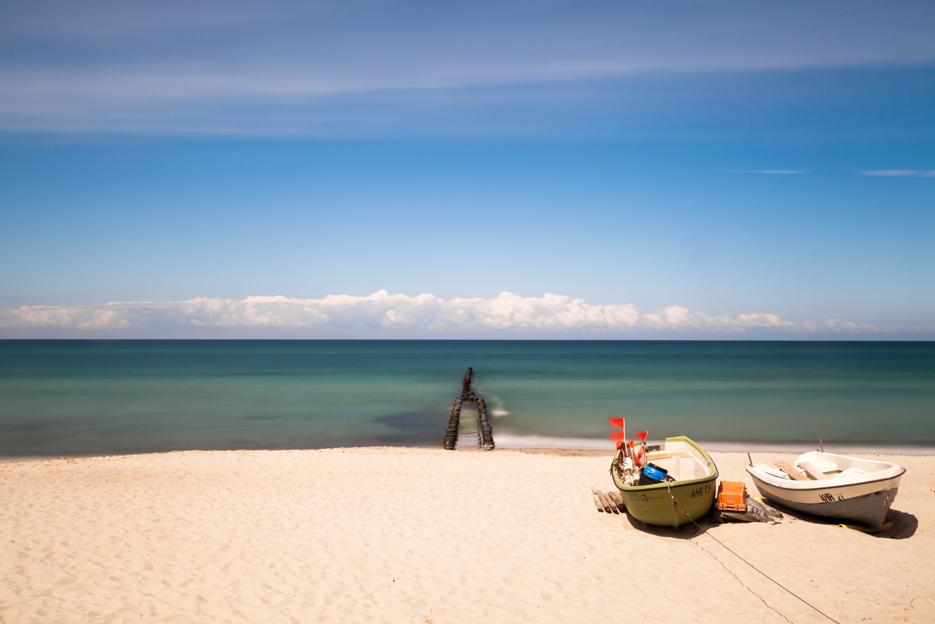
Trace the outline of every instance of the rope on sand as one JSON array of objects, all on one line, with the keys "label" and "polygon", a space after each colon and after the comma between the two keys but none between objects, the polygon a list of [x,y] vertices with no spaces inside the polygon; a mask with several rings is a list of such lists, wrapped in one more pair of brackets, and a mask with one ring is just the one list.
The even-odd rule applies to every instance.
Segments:
[{"label": "rope on sand", "polygon": [[803,603],[835,624],[841,624],[836,620],[835,620],[787,588],[777,581],[773,579],[757,568],[724,544],[714,536],[706,533],[707,536],[713,539],[724,548],[733,554],[742,561],[766,578],[788,593],[796,598]]},{"label": "rope on sand", "polygon": [[[714,540],[724,548],[764,577],[818,613],[836,624],[841,624],[829,616],[760,570],[737,553],[728,547],[715,537],[706,531],[704,534]],[[767,606],[775,612],[791,623],[791,621],[770,605],[761,597],[755,592],[744,584],[712,553],[706,550],[698,544],[700,548],[712,556],[746,588],[759,598]],[[680,513],[686,516],[695,526],[697,531],[701,526],[686,512],[679,507],[677,502],[671,492],[671,487],[668,487],[669,494],[672,499],[673,507]]]}]

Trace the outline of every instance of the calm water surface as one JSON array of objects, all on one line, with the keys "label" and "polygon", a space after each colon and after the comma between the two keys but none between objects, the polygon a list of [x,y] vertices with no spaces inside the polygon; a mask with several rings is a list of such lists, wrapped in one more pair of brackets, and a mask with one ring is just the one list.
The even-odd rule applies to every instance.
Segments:
[{"label": "calm water surface", "polygon": [[266,449],[382,445],[441,446],[451,405],[467,366],[475,368],[475,391],[487,399],[496,438],[527,436],[606,440],[608,414],[626,416],[629,430],[649,429],[651,439],[683,434],[700,441],[813,444],[819,436],[839,444],[935,447],[935,343],[796,342],[550,341],[0,341],[0,457],[114,454],[189,449]]}]

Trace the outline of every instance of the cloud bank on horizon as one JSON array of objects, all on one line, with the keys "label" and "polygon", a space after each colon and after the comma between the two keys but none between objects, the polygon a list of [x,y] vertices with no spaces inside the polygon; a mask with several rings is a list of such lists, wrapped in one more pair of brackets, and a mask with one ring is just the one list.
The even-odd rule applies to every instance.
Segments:
[{"label": "cloud bank on horizon", "polygon": [[541,297],[523,297],[506,291],[493,298],[454,298],[446,300],[429,293],[413,297],[380,290],[368,296],[330,295],[322,299],[298,299],[281,296],[251,296],[241,300],[201,297],[179,302],[123,302],[70,306],[28,306],[0,311],[0,337],[17,337],[25,330],[66,331],[61,337],[94,337],[104,331],[110,336],[147,334],[153,337],[181,332],[192,337],[217,336],[216,330],[236,330],[234,334],[245,337],[271,337],[280,329],[305,337],[400,337],[426,338],[455,336],[469,338],[526,337],[635,337],[680,338],[686,334],[731,337],[827,338],[835,335],[858,336],[929,335],[935,333],[935,327],[899,327],[830,319],[821,322],[785,320],[769,313],[710,315],[673,304],[643,314],[632,304],[590,304],[582,299],[546,293]]}]

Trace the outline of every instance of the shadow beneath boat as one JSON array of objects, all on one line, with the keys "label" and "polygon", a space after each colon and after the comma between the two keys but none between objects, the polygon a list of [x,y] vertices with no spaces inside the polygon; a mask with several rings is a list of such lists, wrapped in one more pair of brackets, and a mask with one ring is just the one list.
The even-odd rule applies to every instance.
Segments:
[{"label": "shadow beneath boat", "polygon": [[[883,526],[888,527],[878,532],[864,531],[857,529],[851,532],[863,534],[869,537],[887,539],[907,539],[913,536],[918,528],[918,520],[914,515],[893,509],[889,509]],[[802,521],[814,524],[821,524],[835,526],[842,524],[842,520],[813,515],[793,509],[769,499],[769,505],[786,515]]]},{"label": "shadow beneath boat", "polygon": [[709,513],[697,521],[697,524],[692,523],[684,524],[678,528],[670,527],[665,527],[646,524],[641,521],[636,519],[630,514],[626,512],[626,518],[632,527],[644,533],[664,538],[683,540],[689,540],[704,534],[713,524],[711,520],[711,514]]},{"label": "shadow beneath boat", "polygon": [[879,533],[872,534],[873,537],[892,539],[906,539],[911,537],[915,534],[919,523],[917,518],[911,514],[891,509],[888,513],[886,519],[886,523],[893,522],[891,527]]}]

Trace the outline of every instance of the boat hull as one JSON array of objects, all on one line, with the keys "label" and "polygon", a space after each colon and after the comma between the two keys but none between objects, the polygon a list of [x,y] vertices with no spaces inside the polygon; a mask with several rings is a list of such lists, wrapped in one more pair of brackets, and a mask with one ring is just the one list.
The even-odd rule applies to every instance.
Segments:
[{"label": "boat hull", "polygon": [[897,493],[901,475],[871,483],[835,486],[828,482],[814,482],[816,486],[808,489],[792,490],[779,487],[766,482],[748,469],[761,496],[792,509],[817,516],[821,516],[877,528],[883,524]]},{"label": "boat hull", "polygon": [[685,437],[667,438],[666,443],[675,442],[686,442],[698,450],[708,463],[710,474],[700,478],[642,486],[626,486],[616,471],[612,471],[613,478],[620,492],[628,513],[634,518],[648,525],[679,527],[697,521],[712,509],[716,493],[717,469],[713,461],[701,447]]}]

